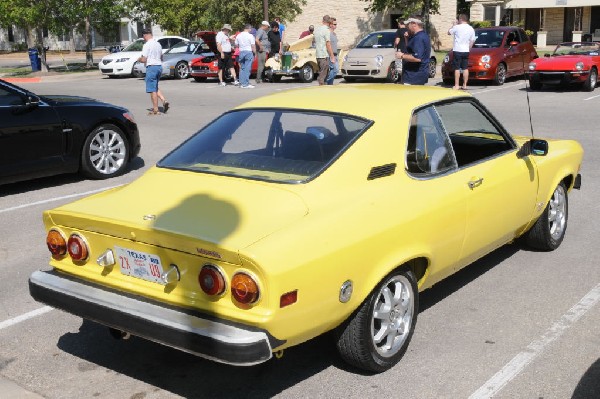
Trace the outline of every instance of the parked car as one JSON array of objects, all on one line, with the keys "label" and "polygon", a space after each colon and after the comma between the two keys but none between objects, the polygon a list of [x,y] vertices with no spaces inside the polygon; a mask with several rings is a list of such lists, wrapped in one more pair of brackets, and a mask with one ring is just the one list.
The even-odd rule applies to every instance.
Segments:
[{"label": "parked car", "polygon": [[[341,74],[346,81],[351,82],[361,79],[373,80],[374,79],[384,79],[388,82],[396,83],[400,77],[395,66],[395,52],[394,43],[396,36],[396,30],[384,30],[370,33],[359,42],[356,47],[350,50],[342,60]],[[432,48],[429,59],[429,78],[435,78],[437,63],[434,52]]]},{"label": "parked car", "polygon": [[[44,212],[51,271],[35,271],[28,280],[32,297],[51,306],[111,327],[117,336],[127,332],[213,360],[236,365],[251,365],[266,361],[276,353],[331,330],[342,358],[356,367],[378,373],[395,365],[407,350],[419,313],[419,293],[502,245],[521,237],[529,245],[545,252],[559,247],[566,233],[568,213],[568,193],[579,186],[583,149],[577,141],[512,136],[477,99],[467,93],[436,87],[368,85],[336,85],[327,90],[317,87],[283,91],[253,100],[216,118],[132,183]],[[396,104],[394,112],[381,104]]]},{"label": "parked car", "polygon": [[317,63],[315,49],[312,45],[314,36],[309,35],[296,41],[285,47],[282,54],[276,53],[265,62],[265,78],[270,81],[276,82],[280,81],[283,76],[291,76],[305,83],[312,82],[319,68]]},{"label": "parked car", "polygon": [[[469,71],[469,80],[486,80],[491,81],[496,85],[503,85],[506,78],[524,75],[527,71],[528,64],[534,59],[539,57],[530,39],[522,28],[514,27],[494,27],[492,28],[475,28],[476,39],[474,45],[470,51],[468,67]],[[446,56],[442,64],[442,74],[443,82],[448,85],[454,85],[453,54],[451,50]]]},{"label": "parked car", "polygon": [[[144,43],[144,39],[137,39],[126,47],[121,51],[104,56],[99,63],[99,68],[102,74],[107,76],[110,78],[122,76],[135,76],[134,66],[141,55],[142,48]],[[182,37],[176,36],[164,36],[156,40],[160,43],[164,53],[172,46],[183,41],[187,42],[189,40]]]},{"label": "parked car", "polygon": [[[200,82],[204,81],[208,78],[218,78],[218,63],[216,41],[216,32],[210,31],[201,31],[196,33],[197,37],[202,39],[205,44],[209,47],[210,52],[205,52],[199,57],[193,59],[190,63],[190,76],[194,78],[195,81]],[[257,72],[258,62],[257,58],[255,56],[251,68],[251,76],[255,76]],[[236,73],[239,78],[239,65],[237,61],[237,56],[235,53],[233,56],[234,69]],[[225,70],[224,81],[231,81],[234,79],[229,70]]]},{"label": "parked car", "polygon": [[[211,53],[209,46],[202,41],[188,41],[186,42],[180,42],[172,47],[163,55],[162,72],[162,76],[180,79],[187,79],[190,75],[190,67],[191,61],[204,54]],[[138,61],[134,67],[135,70],[134,75],[141,77],[145,75],[146,71],[146,66]]]},{"label": "parked car", "polygon": [[39,95],[0,79],[0,184],[8,183],[59,174],[80,172],[90,178],[103,179],[119,175],[125,171],[131,159],[137,156],[140,150],[140,140],[137,126],[133,116],[127,109],[95,100],[90,98],[58,95]]},{"label": "parked car", "polygon": [[529,63],[528,68],[528,77],[531,89],[536,90],[541,89],[544,84],[551,85],[561,85],[580,84],[583,90],[590,92],[595,89],[598,79],[598,72],[600,68],[600,45],[595,42],[566,42],[558,45],[552,54],[547,54],[542,58],[536,59]]}]

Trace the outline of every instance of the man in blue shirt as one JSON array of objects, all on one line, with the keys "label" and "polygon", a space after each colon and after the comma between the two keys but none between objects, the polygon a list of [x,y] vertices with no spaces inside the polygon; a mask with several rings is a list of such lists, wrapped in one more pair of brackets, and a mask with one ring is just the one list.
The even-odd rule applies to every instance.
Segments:
[{"label": "man in blue shirt", "polygon": [[410,17],[405,22],[411,36],[408,43],[406,53],[400,51],[396,53],[396,58],[403,60],[403,83],[409,85],[425,85],[429,77],[429,61],[431,50],[431,42],[428,34],[424,31],[423,22],[419,17]]}]

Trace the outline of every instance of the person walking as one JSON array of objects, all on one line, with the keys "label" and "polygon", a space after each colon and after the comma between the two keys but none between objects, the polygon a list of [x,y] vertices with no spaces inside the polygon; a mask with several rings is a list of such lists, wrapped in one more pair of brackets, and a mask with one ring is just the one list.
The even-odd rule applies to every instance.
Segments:
[{"label": "person walking", "polygon": [[457,21],[454,24],[448,31],[448,35],[454,35],[453,48],[453,63],[455,82],[453,89],[459,89],[460,77],[462,73],[463,79],[462,89],[466,90],[469,76],[468,63],[470,50],[475,42],[475,32],[468,22],[468,17],[464,14],[460,14]]},{"label": "person walking", "polygon": [[256,87],[251,85],[249,81],[253,61],[256,50],[256,38],[249,32],[252,28],[251,24],[246,24],[243,31],[236,35],[235,42],[239,49],[240,50],[238,59],[238,63],[240,67],[240,87],[243,89],[248,89]]},{"label": "person walking", "polygon": [[146,92],[150,94],[152,109],[148,115],[160,115],[158,107],[158,99],[162,100],[164,114],[169,110],[169,104],[161,92],[158,87],[158,83],[162,74],[162,47],[153,37],[151,29],[144,29],[142,32],[145,42],[142,49],[142,53],[138,60],[140,62],[144,63],[146,67],[146,77],[145,75]]},{"label": "person walking", "polygon": [[219,86],[226,86],[223,74],[224,74],[224,70],[229,70],[234,80],[234,85],[239,85],[233,64],[231,40],[229,36],[232,29],[230,24],[224,24],[220,32],[216,36],[216,44],[219,55],[218,66],[218,70]]},{"label": "person walking", "polygon": [[268,37],[269,25],[268,21],[262,21],[261,26],[257,31],[255,38],[256,42],[257,56],[257,67],[256,82],[257,84],[263,82],[262,78],[267,56],[271,51],[270,46],[271,48],[270,42]]},{"label": "person walking", "polygon": [[332,51],[335,58],[329,61],[329,70],[326,82],[327,85],[333,85],[339,69],[339,63],[337,58],[338,52],[338,40],[335,31],[337,27],[337,21],[335,17],[330,17],[330,39]]},{"label": "person walking", "polygon": [[315,29],[314,37],[315,43],[315,53],[319,69],[318,81],[319,85],[324,85],[329,71],[329,62],[336,62],[336,58],[333,54],[333,51],[331,45],[331,36],[329,28],[330,20],[329,15],[323,16],[322,25]]},{"label": "person walking", "polygon": [[405,21],[410,34],[410,38],[408,42],[406,52],[400,51],[396,52],[396,58],[403,61],[403,73],[402,77],[404,85],[425,85],[429,78],[429,65],[431,49],[431,42],[429,36],[424,30],[424,24],[419,16],[413,16]]}]

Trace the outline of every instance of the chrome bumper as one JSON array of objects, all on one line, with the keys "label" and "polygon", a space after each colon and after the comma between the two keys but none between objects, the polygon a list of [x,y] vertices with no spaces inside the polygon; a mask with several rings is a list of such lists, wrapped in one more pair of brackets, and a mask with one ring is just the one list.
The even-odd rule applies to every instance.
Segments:
[{"label": "chrome bumper", "polygon": [[226,323],[222,320],[211,319],[195,311],[159,304],[142,297],[125,294],[54,271],[47,272],[37,271],[30,276],[29,283],[30,294],[36,300],[81,317],[199,356],[223,363],[235,365],[253,365],[269,360],[272,356],[272,348],[283,343],[270,336],[266,331]]}]

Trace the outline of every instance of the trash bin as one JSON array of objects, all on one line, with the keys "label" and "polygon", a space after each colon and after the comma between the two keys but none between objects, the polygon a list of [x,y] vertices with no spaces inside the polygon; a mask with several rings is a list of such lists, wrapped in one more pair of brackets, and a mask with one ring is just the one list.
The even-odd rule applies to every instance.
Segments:
[{"label": "trash bin", "polygon": [[39,56],[38,50],[35,48],[29,48],[28,51],[31,67],[33,72],[42,70],[41,69],[41,60]]}]

